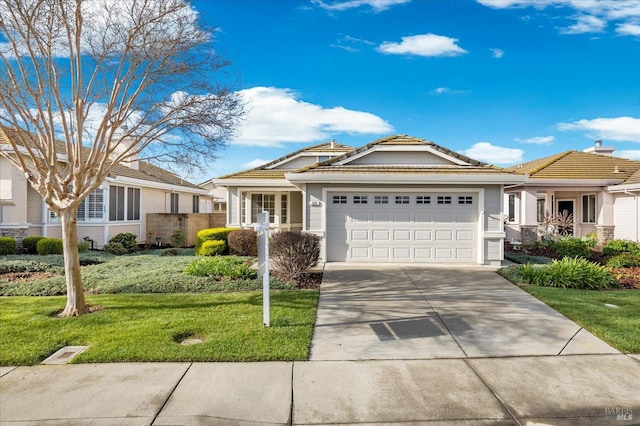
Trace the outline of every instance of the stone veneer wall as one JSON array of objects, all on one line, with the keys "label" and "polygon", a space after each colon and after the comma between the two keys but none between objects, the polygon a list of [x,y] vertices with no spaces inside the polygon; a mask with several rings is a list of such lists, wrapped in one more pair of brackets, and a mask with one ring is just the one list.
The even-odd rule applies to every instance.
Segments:
[{"label": "stone veneer wall", "polygon": [[596,225],[597,237],[598,243],[603,245],[610,241],[614,239],[614,232],[615,226]]},{"label": "stone veneer wall", "polygon": [[521,242],[524,244],[529,244],[537,241],[538,236],[537,235],[537,231],[538,225],[520,225],[521,237]]},{"label": "stone veneer wall", "polygon": [[16,243],[16,249],[17,253],[21,253],[23,249],[22,242],[23,238],[27,236],[28,227],[0,227],[0,236],[11,237],[15,239]]}]

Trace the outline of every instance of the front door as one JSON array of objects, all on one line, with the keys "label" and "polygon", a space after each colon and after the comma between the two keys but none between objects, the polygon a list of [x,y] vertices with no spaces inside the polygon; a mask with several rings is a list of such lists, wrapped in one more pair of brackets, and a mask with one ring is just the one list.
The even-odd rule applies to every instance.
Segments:
[{"label": "front door", "polygon": [[570,235],[574,235],[574,225],[575,221],[574,212],[574,200],[558,200],[558,232],[563,236]]}]

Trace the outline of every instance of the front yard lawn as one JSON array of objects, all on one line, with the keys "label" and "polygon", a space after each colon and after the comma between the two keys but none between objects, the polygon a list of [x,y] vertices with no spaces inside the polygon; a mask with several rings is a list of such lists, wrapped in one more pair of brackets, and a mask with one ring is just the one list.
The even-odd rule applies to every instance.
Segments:
[{"label": "front yard lawn", "polygon": [[[532,286],[528,285],[520,287],[569,318],[620,351],[628,353],[640,353],[640,291],[634,290],[596,291]],[[604,304],[614,305],[617,307],[609,307]]]},{"label": "front yard lawn", "polygon": [[[38,364],[63,346],[74,345],[89,345],[89,349],[75,358],[73,362],[87,363],[94,362],[175,361],[238,361],[307,360],[319,292],[315,290],[273,291],[271,295],[271,327],[262,327],[262,293],[254,291],[211,294],[127,294],[86,296],[89,305],[104,308],[80,317],[61,319],[52,314],[64,307],[65,297],[0,297],[0,365],[31,365]],[[202,338],[202,343],[186,346],[180,343],[187,338]]]}]

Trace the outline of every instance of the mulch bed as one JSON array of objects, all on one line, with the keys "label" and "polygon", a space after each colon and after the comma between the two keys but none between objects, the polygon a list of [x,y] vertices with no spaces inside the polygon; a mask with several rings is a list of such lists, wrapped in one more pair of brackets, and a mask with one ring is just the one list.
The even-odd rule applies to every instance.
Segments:
[{"label": "mulch bed", "polygon": [[640,267],[634,267],[630,268],[611,268],[611,273],[616,277],[618,281],[623,287],[627,289],[631,289],[640,290]]},{"label": "mulch bed", "polygon": [[47,272],[12,272],[8,273],[0,274],[0,281],[9,282],[16,282],[33,281],[48,278],[54,276],[54,274]]}]

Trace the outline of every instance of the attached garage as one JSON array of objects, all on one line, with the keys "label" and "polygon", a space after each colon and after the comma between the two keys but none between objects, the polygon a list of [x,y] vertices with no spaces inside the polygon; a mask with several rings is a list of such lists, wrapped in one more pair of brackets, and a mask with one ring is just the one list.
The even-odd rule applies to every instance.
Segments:
[{"label": "attached garage", "polygon": [[476,263],[478,254],[478,238],[479,192],[430,192],[426,191],[401,193],[367,192],[328,192],[326,200],[326,241],[327,261],[449,263]]}]

